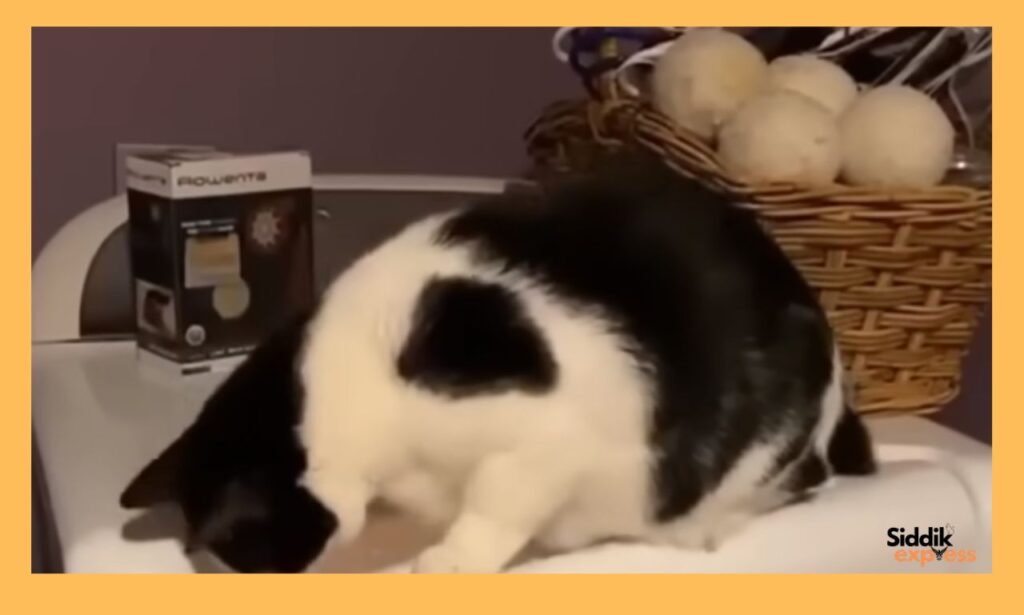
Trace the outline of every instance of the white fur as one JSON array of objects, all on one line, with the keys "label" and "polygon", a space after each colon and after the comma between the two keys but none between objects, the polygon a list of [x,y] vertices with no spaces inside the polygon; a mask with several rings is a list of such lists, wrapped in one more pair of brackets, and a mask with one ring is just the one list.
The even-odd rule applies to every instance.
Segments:
[{"label": "white fur", "polygon": [[832,362],[832,377],[822,398],[822,413],[815,432],[813,448],[826,463],[828,458],[827,454],[828,446],[832,436],[845,408],[845,400],[843,376],[844,374],[841,356],[838,347],[834,347]]},{"label": "white fur", "polygon": [[[609,537],[663,540],[674,531],[672,542],[705,545],[750,517],[749,492],[757,472],[764,469],[771,450],[752,449],[684,525],[669,528],[652,525],[649,513],[651,460],[647,440],[651,400],[648,378],[598,311],[585,311],[557,299],[532,279],[480,265],[466,247],[439,247],[431,240],[446,216],[435,216],[412,226],[360,260],[329,287],[322,308],[311,327],[300,372],[306,389],[305,419],[298,431],[310,459],[305,484],[339,516],[342,543],[350,540],[362,530],[367,503],[380,497],[449,529],[440,543],[422,554],[416,569],[423,572],[497,572],[531,540],[559,549],[570,549]],[[559,372],[557,386],[549,394],[533,396],[515,392],[451,400],[410,385],[398,377],[394,362],[408,331],[416,300],[425,283],[436,275],[459,275],[502,284],[515,290],[551,347]]]}]

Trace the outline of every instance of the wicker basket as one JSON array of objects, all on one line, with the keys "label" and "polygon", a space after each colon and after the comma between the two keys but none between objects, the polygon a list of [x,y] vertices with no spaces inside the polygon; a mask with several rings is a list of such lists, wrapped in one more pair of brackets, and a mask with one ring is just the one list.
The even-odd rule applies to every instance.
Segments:
[{"label": "wicker basket", "polygon": [[557,103],[546,109],[525,135],[538,174],[584,170],[601,153],[626,146],[653,150],[679,173],[749,204],[815,290],[833,326],[855,391],[853,403],[859,412],[925,413],[936,410],[957,395],[961,376],[961,362],[991,288],[991,191],[959,186],[942,186],[926,190],[892,192],[838,185],[810,188],[791,185],[751,185],[732,178],[724,171],[710,147],[639,100],[623,95],[612,82],[605,82],[593,100]]}]

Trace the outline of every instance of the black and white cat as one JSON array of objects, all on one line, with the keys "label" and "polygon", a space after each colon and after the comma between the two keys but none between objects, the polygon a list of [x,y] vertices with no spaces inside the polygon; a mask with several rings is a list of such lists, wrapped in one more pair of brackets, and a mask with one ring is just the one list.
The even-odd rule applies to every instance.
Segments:
[{"label": "black and white cat", "polygon": [[420,572],[498,572],[530,542],[561,551],[610,539],[639,540],[709,550],[763,512],[806,498],[832,474],[870,474],[875,466],[866,430],[844,404],[839,363],[829,326],[809,287],[750,212],[639,156],[535,195],[511,195],[417,222],[356,262],[327,288],[315,312],[276,332],[210,397],[197,421],[135,479],[121,497],[129,509],[171,500],[181,506],[195,543],[238,571],[303,571],[333,543],[346,543],[361,532],[369,502],[382,499],[447,529],[439,543],[420,554],[415,567]]}]

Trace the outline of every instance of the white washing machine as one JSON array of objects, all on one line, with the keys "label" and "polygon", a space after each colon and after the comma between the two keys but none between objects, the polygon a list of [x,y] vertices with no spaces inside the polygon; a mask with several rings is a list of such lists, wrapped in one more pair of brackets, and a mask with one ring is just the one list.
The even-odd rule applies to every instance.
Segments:
[{"label": "white washing machine", "polygon": [[[38,455],[34,460],[34,530],[48,530],[37,538],[52,547],[49,568],[72,572],[204,572],[216,569],[203,559],[186,557],[174,536],[176,520],[168,510],[141,515],[118,508],[118,495],[133,475],[187,426],[222,375],[204,375],[174,383],[152,379],[137,369],[131,332],[133,320],[127,257],[126,202],[123,195],[93,206],[68,223],[48,244],[33,266],[33,433]],[[991,570],[991,448],[922,417],[869,418],[881,463],[878,476],[841,479],[812,501],[764,516],[713,554],[644,545],[609,544],[563,555],[528,559],[512,570],[527,573],[841,572],[987,572]],[[415,218],[519,186],[499,179],[328,175],[315,178],[315,277],[320,287],[358,255]],[[430,538],[404,520],[380,515],[358,547],[339,558],[337,571],[406,571],[408,558]],[[952,531],[953,555],[936,562],[911,549],[888,546],[890,528],[941,527]]]}]

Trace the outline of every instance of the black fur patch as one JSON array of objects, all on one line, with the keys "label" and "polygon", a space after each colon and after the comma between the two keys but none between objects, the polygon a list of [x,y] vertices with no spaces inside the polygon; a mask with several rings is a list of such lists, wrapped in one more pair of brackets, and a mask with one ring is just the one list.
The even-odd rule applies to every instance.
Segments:
[{"label": "black fur patch", "polygon": [[795,494],[799,494],[825,482],[828,477],[828,470],[824,462],[816,453],[810,452],[794,466],[787,480],[787,488]]},{"label": "black fur patch", "polygon": [[317,557],[325,543],[338,526],[338,519],[297,482],[306,469],[306,457],[295,430],[301,418],[304,393],[296,371],[307,323],[302,319],[274,334],[243,362],[207,401],[198,419],[130,484],[121,497],[122,507],[143,508],[165,501],[178,503],[187,521],[189,548],[207,548],[226,564],[241,572],[300,572]]},{"label": "black fur patch", "polygon": [[454,398],[520,389],[532,393],[543,393],[555,385],[557,370],[553,357],[542,335],[524,311],[514,293],[503,286],[457,277],[435,278],[424,286],[413,316],[413,327],[397,360],[397,370],[402,378],[432,391]]},{"label": "black fur patch", "polygon": [[656,395],[649,438],[655,455],[656,518],[665,521],[686,513],[706,492],[714,488],[743,451],[765,434],[776,434],[783,425],[815,425],[822,393],[831,377],[831,332],[809,286],[751,213],[694,183],[681,179],[655,160],[634,158],[634,162],[615,161],[607,168],[599,168],[587,179],[551,189],[543,198],[510,195],[452,218],[441,232],[439,243],[470,245],[484,262],[528,273],[549,286],[551,292],[570,302],[599,306],[650,368]]},{"label": "black fur patch", "polygon": [[847,475],[865,475],[874,473],[876,469],[876,464],[868,432],[860,417],[847,408],[843,413],[832,435],[827,452],[829,463],[835,473]]}]

